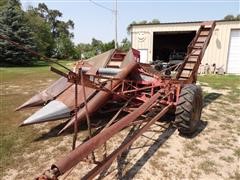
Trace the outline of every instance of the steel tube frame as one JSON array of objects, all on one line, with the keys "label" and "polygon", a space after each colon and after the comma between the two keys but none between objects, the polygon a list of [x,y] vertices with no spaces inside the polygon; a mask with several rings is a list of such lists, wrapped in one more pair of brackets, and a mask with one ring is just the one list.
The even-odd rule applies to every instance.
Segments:
[{"label": "steel tube frame", "polygon": [[57,168],[60,174],[58,175],[63,174],[77,164],[83,159],[88,156],[91,152],[97,148],[102,145],[114,135],[124,128],[130,123],[134,120],[136,119],[150,108],[158,99],[161,95],[161,94],[162,93],[158,92],[152,96],[147,102],[143,103],[140,107],[117,122],[109,127],[99,134],[93,137],[84,143],[80,145],[74,150],[69,153],[69,154],[52,165],[51,169]]},{"label": "steel tube frame", "polygon": [[[99,91],[88,103],[88,111],[89,115],[90,115],[98,109],[111,97],[112,93],[113,92],[109,93],[103,91]],[[123,68],[116,76],[116,78],[123,79],[133,70],[138,66],[137,62],[132,59],[130,58],[132,57],[126,57],[128,58],[126,62],[129,64]],[[117,86],[121,83],[121,80],[116,80],[111,83],[112,82],[108,82],[103,88],[110,89],[112,85],[113,88]],[[85,109],[80,109],[78,113],[77,112],[78,123],[84,118],[86,113]],[[60,132],[61,133],[70,126],[74,123],[75,119],[76,118],[72,118],[69,122]],[[131,55],[131,51],[129,54]]]},{"label": "steel tube frame", "polygon": [[167,106],[161,111],[151,120],[135,133],[131,139],[130,139],[119,147],[112,153],[106,158],[98,165],[93,169],[86,175],[81,179],[87,180],[92,179],[102,171],[106,168],[111,165],[114,160],[115,159],[125,150],[140,136],[154,123],[158,120],[165,114],[166,114],[169,109],[171,108],[172,104],[170,104]]}]

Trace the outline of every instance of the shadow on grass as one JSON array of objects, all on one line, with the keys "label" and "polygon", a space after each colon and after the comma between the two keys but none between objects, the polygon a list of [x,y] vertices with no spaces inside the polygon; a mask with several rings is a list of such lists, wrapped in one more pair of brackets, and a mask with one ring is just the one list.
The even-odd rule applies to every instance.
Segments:
[{"label": "shadow on grass", "polygon": [[214,93],[209,93],[204,96],[204,104],[203,108],[207,106],[217,99],[221,96],[222,96],[222,94],[213,92]]},{"label": "shadow on grass", "polygon": [[21,67],[19,68],[32,67],[42,67],[49,66],[50,63],[43,61],[37,61],[37,62],[30,64],[18,64],[20,65],[16,64],[1,63],[0,64],[1,67],[10,68],[14,68]]},{"label": "shadow on grass", "polygon": [[[36,138],[37,139],[32,140],[34,141],[38,141],[47,140],[50,138],[52,138],[58,136],[59,131],[66,125],[68,121],[61,123],[56,126],[55,126],[52,128],[46,133],[41,134],[41,136]],[[66,133],[71,133],[70,131]]]},{"label": "shadow on grass", "polygon": [[[41,134],[41,136],[33,140],[34,141],[40,141],[47,140],[51,138],[53,138],[59,136],[65,136],[74,133],[74,128],[72,127],[69,128],[64,131],[63,133],[59,134],[58,134],[65,126],[69,121],[68,119],[67,121],[59,124],[50,129],[49,131],[43,134]],[[93,132],[93,135],[97,134],[104,126],[108,121],[109,119],[109,117],[105,115],[106,116],[100,115],[102,114],[98,114],[92,117],[91,118],[91,123],[92,129],[95,129],[95,132]],[[78,127],[78,133],[80,133],[87,132],[88,128],[87,123],[88,122],[84,121],[80,123]],[[99,117],[102,120],[100,121],[99,122]]]},{"label": "shadow on grass", "polygon": [[9,68],[28,68],[45,67],[50,66],[54,64],[55,63],[59,63],[63,65],[67,65],[65,64],[70,63],[77,61],[78,60],[68,60],[64,59],[60,60],[56,59],[52,59],[52,62],[43,60],[39,60],[28,64],[13,64],[0,62],[0,67]]},{"label": "shadow on grass", "polygon": [[[141,147],[137,147],[140,148],[149,147],[149,148],[137,161],[125,174],[123,174],[124,170],[124,169],[129,162],[127,160],[127,156],[131,150],[131,146],[125,151],[122,154],[117,160],[117,179],[122,179],[120,180],[127,179],[133,179],[134,177],[145,164],[154,154],[170,137],[175,131],[177,129],[170,126],[165,131],[161,132],[158,133],[160,133],[159,137],[155,140],[151,139],[155,142],[151,145],[145,145]],[[179,134],[181,136],[185,138],[194,138],[197,136],[207,127],[208,123],[207,121],[200,120],[198,126],[197,130],[192,134],[191,135],[187,135]],[[220,97],[223,94],[215,93],[210,93],[204,96],[204,107],[208,106],[210,104]],[[111,173],[111,172],[106,173],[108,172],[106,170],[101,174],[99,179],[101,179]],[[131,129],[128,135],[123,142],[124,143],[127,139],[131,138],[132,133],[132,129]]]},{"label": "shadow on grass", "polygon": [[[147,140],[147,145],[143,145],[139,147],[136,147],[132,148],[131,146],[120,155],[117,159],[117,169],[114,169],[108,172],[108,168],[103,171],[100,175],[98,179],[98,180],[102,179],[110,174],[114,171],[117,170],[117,178],[115,179],[122,179],[120,180],[127,179],[133,179],[134,177],[138,172],[145,164],[156,152],[170,137],[175,131],[177,129],[169,125],[170,126],[163,130],[158,130],[160,131],[155,133],[159,133],[159,136],[155,139],[152,138],[145,135],[141,135],[149,139],[151,143],[150,144]],[[128,154],[133,150],[137,149],[141,149],[145,147],[149,147],[148,149],[137,161],[125,174],[124,171],[126,167],[130,163],[127,159]],[[123,144],[129,140],[133,135],[140,127],[139,126],[135,126],[130,130],[128,134],[125,138],[122,143]],[[138,154],[134,154],[135,157]]]},{"label": "shadow on grass", "polygon": [[[131,145],[118,157],[117,158],[118,170],[117,177],[122,177],[124,168],[124,166],[126,163],[126,159],[132,145]],[[138,129],[139,131],[140,126],[138,125],[134,126],[130,129],[130,130],[125,138],[121,144],[121,145],[125,143],[127,143],[127,141],[131,139],[131,138]],[[110,164],[107,168],[102,171],[97,179],[100,180],[107,176],[109,174],[108,170],[111,165]]]},{"label": "shadow on grass", "polygon": [[[149,146],[148,150],[144,153],[130,169],[123,175],[122,170],[123,172],[123,166],[121,163],[125,161],[127,156],[125,152],[122,157],[121,155],[118,161],[118,179],[122,179],[120,180],[127,179],[133,179],[134,177],[138,172],[145,164],[156,152],[171,136],[175,131],[176,129],[171,126],[170,126],[162,132],[160,132],[158,138],[154,140],[153,144]],[[140,146],[139,148],[141,148]]]},{"label": "shadow on grass", "polygon": [[[34,141],[42,141],[59,136],[65,136],[71,134],[75,133],[74,132],[74,131],[73,127],[71,127],[65,130],[63,133],[59,134],[58,134],[65,126],[69,121],[65,121],[67,122],[60,123],[59,125],[55,126],[48,131],[47,133],[41,134],[41,136],[33,140]],[[82,133],[87,132],[87,124],[85,123],[83,123],[78,126],[78,133]]]},{"label": "shadow on grass", "polygon": [[[131,148],[131,146],[125,151],[117,158],[117,179],[133,179],[135,176],[141,169],[145,164],[157,151],[171,136],[175,131],[177,129],[169,125],[169,127],[164,130],[159,132],[159,135],[157,139],[153,139],[149,138],[149,142],[153,141],[153,143],[149,145],[144,145],[140,147],[135,148]],[[144,148],[145,147],[149,147],[148,149],[126,173],[124,173],[124,172],[126,165],[131,163],[127,161],[127,157],[131,150]],[[53,128],[47,133],[36,139],[35,141],[44,140],[57,136],[57,133],[64,127],[67,122],[65,122]],[[215,93],[210,93],[205,96],[204,97],[204,107],[208,106],[211,103],[220,97],[223,94]],[[194,138],[199,134],[207,127],[208,123],[207,121],[202,121],[202,119],[199,123],[198,129],[197,130],[194,134],[186,136],[187,135],[180,135],[187,138]],[[133,135],[139,128],[139,126],[134,126],[129,132],[125,139],[124,139],[122,143],[124,143],[130,139]],[[107,167],[100,175],[97,179],[102,179],[115,170],[109,172]],[[86,124],[82,123],[80,127],[79,131],[83,131],[87,129],[87,128]],[[100,127],[103,126],[106,121],[102,120],[101,124],[97,124],[99,128]],[[72,128],[71,130],[66,131],[63,135],[65,135],[73,132]],[[95,119],[95,120],[99,120],[99,116],[98,115]]]},{"label": "shadow on grass", "polygon": [[[91,117],[91,121],[94,125],[94,127],[99,129],[100,131],[102,126],[105,124],[106,124],[110,117],[114,115],[114,113],[107,113],[106,115],[102,115],[99,113]],[[46,139],[52,138],[58,136],[58,132],[68,123],[66,122],[64,122],[54,127],[48,132],[41,135],[41,136],[34,140],[35,141],[48,140]],[[207,106],[214,101],[219,98],[222,94],[216,93],[209,93],[204,96],[204,106],[203,108]],[[201,121],[199,127],[198,133],[197,133],[192,137],[190,138],[196,137],[197,134],[204,130],[207,125],[207,122],[203,121]],[[86,131],[87,129],[87,127],[86,122],[84,122],[79,125],[79,133],[81,133],[81,131]],[[70,128],[63,133],[60,135],[67,135],[73,133],[73,128]],[[168,119],[174,120],[174,117],[167,116],[167,120]],[[164,115],[163,119],[166,121],[166,117]],[[101,119],[100,123],[99,120],[99,119]],[[97,130],[96,133],[98,132]]]},{"label": "shadow on grass", "polygon": [[199,135],[203,130],[207,127],[208,123],[207,121],[200,120],[197,127],[196,131],[192,134],[183,134],[179,133],[180,136],[185,138],[192,139]]}]

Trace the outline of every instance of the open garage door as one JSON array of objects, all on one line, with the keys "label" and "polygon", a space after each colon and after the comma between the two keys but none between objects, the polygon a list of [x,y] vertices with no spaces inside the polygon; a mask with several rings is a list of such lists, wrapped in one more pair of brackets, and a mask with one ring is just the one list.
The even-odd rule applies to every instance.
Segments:
[{"label": "open garage door", "polygon": [[173,31],[175,32],[154,32],[153,47],[153,61],[158,61],[169,62],[169,60],[183,60],[187,52],[187,48],[190,43],[195,36],[196,35],[196,31],[183,31],[179,32]]},{"label": "open garage door", "polygon": [[228,60],[227,73],[231,73],[240,74],[240,30],[232,30],[231,33],[230,40],[229,51]]}]

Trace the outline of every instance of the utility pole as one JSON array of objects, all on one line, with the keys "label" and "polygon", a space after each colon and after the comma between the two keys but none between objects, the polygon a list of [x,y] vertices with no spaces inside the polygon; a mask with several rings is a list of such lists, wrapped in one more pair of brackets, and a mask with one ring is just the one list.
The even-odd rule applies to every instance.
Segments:
[{"label": "utility pole", "polygon": [[118,46],[117,39],[117,0],[115,0],[115,13],[114,11],[115,15],[115,49],[119,48],[116,46]]},{"label": "utility pole", "polygon": [[117,28],[118,28],[117,23],[117,12],[118,14],[117,5],[117,0],[115,0],[115,8],[111,9],[107,7],[102,5],[103,4],[98,3],[93,0],[89,0],[90,2],[102,8],[111,12],[115,17],[115,41],[114,39],[115,43],[115,49],[119,48],[118,47],[118,43],[117,36],[118,35]]}]

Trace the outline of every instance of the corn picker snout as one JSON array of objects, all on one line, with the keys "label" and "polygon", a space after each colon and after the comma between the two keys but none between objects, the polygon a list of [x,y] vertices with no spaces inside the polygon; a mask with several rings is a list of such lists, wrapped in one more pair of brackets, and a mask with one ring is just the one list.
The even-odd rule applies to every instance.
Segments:
[{"label": "corn picker snout", "polygon": [[[136,124],[140,124],[140,128],[134,132],[131,138],[123,143],[107,156],[81,179],[92,179],[104,170],[136,140],[140,136],[153,124],[164,116],[173,115],[174,119],[171,123],[176,127],[181,134],[191,134],[195,132],[198,127],[201,116],[203,102],[201,88],[195,84],[197,79],[197,72],[215,26],[215,22],[206,22],[201,25],[195,37],[188,47],[187,55],[182,63],[178,65],[177,72],[175,75],[165,74],[166,69],[160,72],[153,69],[151,65],[139,63],[140,57],[139,51],[132,49],[125,53],[118,50],[111,50],[86,61],[80,61],[76,63],[74,68],[66,73],[55,68],[51,68],[52,71],[62,76],[59,80],[40,93],[36,95],[18,108],[17,110],[38,106],[44,106],[23,122],[22,126],[65,118],[70,118],[65,127],[58,133],[62,133],[69,128],[74,128],[73,150],[61,158],[40,176],[36,179],[56,179],[74,167],[81,161],[85,159],[115,135],[125,128]],[[96,133],[92,134],[92,127],[91,116],[104,108],[115,113]],[[89,139],[76,147],[75,142],[76,142],[78,129],[83,122],[87,122],[89,133]],[[124,116],[118,116],[123,112],[128,113]]]}]

